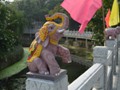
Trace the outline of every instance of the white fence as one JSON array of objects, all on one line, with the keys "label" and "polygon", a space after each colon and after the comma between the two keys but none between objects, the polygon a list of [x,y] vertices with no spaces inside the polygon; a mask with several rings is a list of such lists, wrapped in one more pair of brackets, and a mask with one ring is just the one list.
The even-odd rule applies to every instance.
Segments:
[{"label": "white fence", "polygon": [[65,38],[66,37],[69,37],[74,38],[72,37],[76,38],[89,39],[91,39],[93,34],[92,32],[85,32],[82,34],[81,34],[77,31],[72,31],[66,30],[64,33]]},{"label": "white fence", "polygon": [[116,68],[118,64],[118,47],[119,43],[120,39],[119,41],[120,38],[119,38],[115,40],[107,40],[105,43],[106,46],[97,46],[95,47],[93,52],[94,58],[94,62],[93,66],[92,66],[84,73],[80,76],[68,86],[68,90],[115,90],[115,89],[114,85],[115,86],[113,82],[117,82],[112,80],[114,80],[114,76],[116,75]]}]

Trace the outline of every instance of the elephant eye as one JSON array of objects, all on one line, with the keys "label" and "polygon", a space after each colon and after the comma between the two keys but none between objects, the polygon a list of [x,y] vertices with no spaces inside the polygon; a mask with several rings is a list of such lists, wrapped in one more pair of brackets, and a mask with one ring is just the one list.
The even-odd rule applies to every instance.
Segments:
[{"label": "elephant eye", "polygon": [[48,27],[48,31],[50,31],[54,30],[55,26],[52,24],[51,23]]},{"label": "elephant eye", "polygon": [[52,31],[52,29],[54,28],[50,27],[49,26],[48,31]]},{"label": "elephant eye", "polygon": [[53,27],[50,27],[50,29],[53,29]]},{"label": "elephant eye", "polygon": [[51,25],[49,28],[49,31],[52,31],[53,29],[53,27]]}]

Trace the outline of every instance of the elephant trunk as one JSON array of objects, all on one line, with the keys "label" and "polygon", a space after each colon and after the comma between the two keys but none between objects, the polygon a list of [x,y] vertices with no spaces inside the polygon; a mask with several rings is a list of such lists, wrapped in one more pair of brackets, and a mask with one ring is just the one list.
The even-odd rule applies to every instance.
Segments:
[{"label": "elephant trunk", "polygon": [[62,20],[60,24],[57,25],[61,28],[59,29],[67,29],[69,25],[69,19],[67,15],[63,13],[55,13],[54,15],[50,16],[47,15],[45,16],[47,21],[51,21],[55,20],[59,18]]}]

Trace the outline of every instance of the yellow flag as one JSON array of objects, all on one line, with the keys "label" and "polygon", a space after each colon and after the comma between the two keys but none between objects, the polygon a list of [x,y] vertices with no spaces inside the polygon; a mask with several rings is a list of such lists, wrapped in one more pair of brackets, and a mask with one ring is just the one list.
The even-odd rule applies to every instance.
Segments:
[{"label": "yellow flag", "polygon": [[119,17],[119,9],[118,0],[114,0],[112,7],[112,9],[110,17],[109,25],[112,26],[116,25],[120,22]]}]

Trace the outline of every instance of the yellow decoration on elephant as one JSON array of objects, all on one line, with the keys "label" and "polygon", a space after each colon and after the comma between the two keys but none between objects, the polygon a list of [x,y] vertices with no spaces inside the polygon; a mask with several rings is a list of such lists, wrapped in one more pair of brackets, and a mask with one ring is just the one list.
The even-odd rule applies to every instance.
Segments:
[{"label": "yellow decoration on elephant", "polygon": [[46,41],[45,40],[48,35],[48,33],[47,26],[43,26],[39,31],[39,36],[42,41]]},{"label": "yellow decoration on elephant", "polygon": [[32,62],[35,58],[39,57],[42,51],[43,47],[40,43],[39,45],[36,40],[34,40],[31,45],[29,50],[30,54],[28,57],[27,62]]}]

